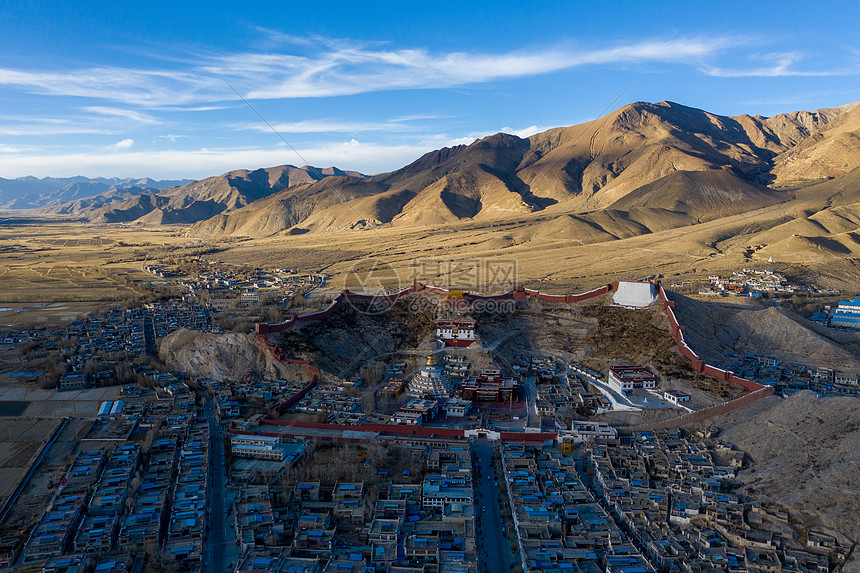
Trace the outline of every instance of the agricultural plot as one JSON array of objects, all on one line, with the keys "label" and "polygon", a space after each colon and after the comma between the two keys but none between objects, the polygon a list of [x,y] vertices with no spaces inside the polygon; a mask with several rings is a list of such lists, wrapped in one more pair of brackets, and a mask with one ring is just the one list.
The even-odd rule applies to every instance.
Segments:
[{"label": "agricultural plot", "polygon": [[0,498],[5,499],[13,491],[42,446],[60,422],[59,419],[30,419],[29,418],[7,418],[0,420]]},{"label": "agricultural plot", "polygon": [[[164,231],[135,231],[99,228],[73,223],[40,225],[27,225],[0,228],[0,301],[5,307],[13,303],[74,302],[122,301],[135,298],[138,294],[130,287],[136,282],[142,283],[153,279],[141,269],[151,249],[163,247],[177,240]],[[115,236],[103,236],[114,232]],[[0,320],[6,317],[0,314]]]}]

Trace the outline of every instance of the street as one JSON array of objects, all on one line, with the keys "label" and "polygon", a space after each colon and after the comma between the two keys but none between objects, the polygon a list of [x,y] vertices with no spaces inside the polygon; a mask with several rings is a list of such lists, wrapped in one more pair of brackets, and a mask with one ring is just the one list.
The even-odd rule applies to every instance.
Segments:
[{"label": "street", "polygon": [[157,354],[155,343],[155,332],[153,319],[149,312],[145,312],[143,320],[143,324],[145,344],[145,351],[147,355],[154,356]]},{"label": "street", "polygon": [[221,426],[215,415],[214,403],[210,394],[205,392],[204,413],[208,421],[210,430],[209,469],[209,485],[207,498],[208,526],[205,536],[204,556],[208,556],[206,570],[215,573],[224,573],[225,531],[225,519],[226,511],[224,499],[225,475],[225,464]]},{"label": "street", "polygon": [[476,544],[477,548],[479,571],[505,572],[510,571],[514,558],[510,550],[510,541],[504,533],[505,521],[502,508],[502,499],[497,482],[497,478],[493,461],[494,444],[485,438],[472,442],[472,450],[475,454],[473,478],[475,483]]}]

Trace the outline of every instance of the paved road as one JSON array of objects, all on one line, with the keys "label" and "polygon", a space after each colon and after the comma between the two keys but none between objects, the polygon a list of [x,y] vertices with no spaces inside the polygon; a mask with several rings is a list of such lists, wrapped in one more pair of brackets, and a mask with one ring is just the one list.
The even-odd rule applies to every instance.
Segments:
[{"label": "paved road", "polygon": [[537,411],[536,405],[537,397],[537,377],[530,375],[525,377],[523,387],[527,410],[527,426],[539,427],[541,418]]},{"label": "paved road", "polygon": [[143,319],[143,324],[145,343],[145,353],[152,356],[156,356],[155,338],[154,319],[148,312],[144,312]]},{"label": "paved road", "polygon": [[495,484],[497,480],[493,459],[494,444],[484,438],[473,442],[472,447],[475,457],[473,466],[475,486],[476,538],[479,571],[508,572],[514,559],[510,549],[510,541],[505,535],[502,499],[499,489]]},{"label": "paved road", "polygon": [[221,426],[216,417],[212,398],[207,391],[205,398],[204,413],[209,423],[210,434],[209,455],[209,486],[207,498],[209,528],[206,533],[204,555],[208,562],[206,571],[217,573],[225,573],[224,555],[225,547],[225,517],[226,513],[224,489],[225,483],[225,464]]},{"label": "paved road", "polygon": [[[637,411],[642,409],[634,404],[626,397],[613,388],[607,383],[596,377],[586,377],[587,382],[593,386],[612,403],[613,410]],[[569,376],[574,376],[581,377],[582,375],[567,366],[565,373]]]}]

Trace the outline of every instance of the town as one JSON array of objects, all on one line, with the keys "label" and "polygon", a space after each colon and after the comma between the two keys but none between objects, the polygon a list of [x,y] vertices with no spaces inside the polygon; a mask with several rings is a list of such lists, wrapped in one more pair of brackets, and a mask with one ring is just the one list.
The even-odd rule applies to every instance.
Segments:
[{"label": "town", "polygon": [[[708,366],[687,344],[672,305],[659,283],[616,283],[579,295],[547,295],[519,287],[498,298],[513,301],[516,312],[536,312],[555,322],[564,308],[587,305],[568,320],[600,329],[599,321],[588,322],[587,313],[610,307],[620,317],[655,316],[667,321],[662,336],[684,372],[640,364],[623,355],[601,363],[596,353],[576,355],[517,341],[494,325],[503,319],[469,309],[475,300],[493,299],[416,284],[386,297],[393,301],[426,296],[436,301],[440,313],[427,324],[416,318],[420,339],[377,356],[353,356],[343,369],[324,370],[304,352],[290,347],[288,335],[307,331],[328,339],[352,332],[342,316],[365,316],[378,295],[342,293],[323,310],[309,295],[317,283],[303,282],[307,311],[279,322],[257,322],[256,334],[229,332],[223,318],[243,313],[263,318],[254,290],[226,275],[207,272],[187,284],[187,295],[134,308],[115,307],[59,327],[7,330],[0,335],[0,351],[17,358],[19,372],[4,372],[3,407],[34,425],[11,440],[30,455],[2,454],[8,466],[18,468],[4,486],[0,522],[0,567],[23,571],[73,572],[173,571],[450,573],[496,571],[544,572],[761,571],[830,572],[846,559],[850,546],[828,529],[794,529],[795,517],[783,507],[738,493],[738,474],[749,469],[749,460],[715,431],[687,427],[769,396],[811,389],[821,395],[860,395],[857,375],[832,365],[803,365],[771,356],[735,355],[730,363]],[[208,360],[168,352],[179,336],[245,337],[238,354],[263,357],[269,375],[247,364],[242,371],[221,372]],[[653,423],[609,424],[602,414],[638,414],[647,410],[657,417]],[[255,271],[253,281],[286,273]],[[149,266],[149,273],[169,275],[162,267]]]}]

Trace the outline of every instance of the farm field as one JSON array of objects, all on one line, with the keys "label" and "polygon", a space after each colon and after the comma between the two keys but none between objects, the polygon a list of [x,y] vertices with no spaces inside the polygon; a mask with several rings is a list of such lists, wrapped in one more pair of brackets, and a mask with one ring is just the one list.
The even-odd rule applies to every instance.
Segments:
[{"label": "farm field", "polygon": [[15,417],[13,418],[0,418],[0,499],[4,499],[11,494],[42,446],[60,422],[59,419],[39,419]]},{"label": "farm field", "polygon": [[145,263],[156,259],[159,255],[190,244],[200,246],[202,241],[181,238],[173,227],[166,226],[156,229],[98,225],[56,220],[11,224],[6,221],[0,227],[0,325],[17,326],[71,320],[98,310],[106,303],[127,303],[137,300],[145,290],[146,283],[159,280],[142,269]]}]

